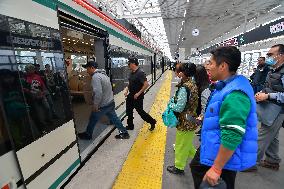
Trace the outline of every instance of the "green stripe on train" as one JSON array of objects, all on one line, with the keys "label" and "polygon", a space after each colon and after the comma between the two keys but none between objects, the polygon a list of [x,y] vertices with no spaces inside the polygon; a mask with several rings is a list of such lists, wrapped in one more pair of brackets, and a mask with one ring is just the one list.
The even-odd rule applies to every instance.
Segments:
[{"label": "green stripe on train", "polygon": [[97,21],[93,19],[81,12],[76,10],[73,8],[64,3],[63,3],[58,0],[33,0],[33,1],[50,8],[54,10],[56,10],[56,6],[57,6],[62,9],[79,17],[86,21],[87,21],[104,29],[110,34],[126,42],[136,46],[152,53],[153,51],[149,49],[135,41],[110,28]]},{"label": "green stripe on train", "polygon": [[78,165],[80,164],[80,159],[77,159],[62,175],[48,188],[51,189],[56,189],[60,184],[60,182],[61,184],[63,180],[69,176],[73,169],[75,169],[77,166]]}]

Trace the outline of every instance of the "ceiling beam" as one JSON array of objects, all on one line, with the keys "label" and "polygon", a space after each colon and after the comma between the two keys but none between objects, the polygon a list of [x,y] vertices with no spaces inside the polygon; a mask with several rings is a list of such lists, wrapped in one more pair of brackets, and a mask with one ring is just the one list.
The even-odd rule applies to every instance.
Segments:
[{"label": "ceiling beam", "polygon": [[140,14],[149,0],[144,0],[144,1],[140,7],[138,11],[138,14]]},{"label": "ceiling beam", "polygon": [[161,14],[161,12],[157,12],[159,13],[152,13],[138,14],[126,15],[122,15],[121,18],[131,19],[140,18],[154,18],[163,16]]}]

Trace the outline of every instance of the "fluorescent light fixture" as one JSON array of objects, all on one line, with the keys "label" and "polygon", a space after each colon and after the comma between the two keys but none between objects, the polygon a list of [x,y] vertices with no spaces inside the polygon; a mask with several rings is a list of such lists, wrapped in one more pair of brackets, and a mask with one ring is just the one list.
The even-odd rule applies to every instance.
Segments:
[{"label": "fluorescent light fixture", "polygon": [[186,9],[184,12],[184,18],[186,15]]},{"label": "fluorescent light fixture", "polygon": [[186,1],[189,2],[189,0]]},{"label": "fluorescent light fixture", "polygon": [[182,21],[182,27],[183,25],[185,21]]},{"label": "fluorescent light fixture", "polygon": [[268,13],[282,6],[281,4],[277,6],[268,11]]}]

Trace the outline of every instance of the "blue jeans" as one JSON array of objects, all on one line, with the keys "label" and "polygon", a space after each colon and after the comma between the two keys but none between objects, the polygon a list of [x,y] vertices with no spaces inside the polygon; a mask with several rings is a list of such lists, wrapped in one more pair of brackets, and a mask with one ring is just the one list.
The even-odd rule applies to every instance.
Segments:
[{"label": "blue jeans", "polygon": [[102,116],[106,115],[109,119],[121,133],[127,133],[127,131],[125,127],[123,125],[121,121],[118,117],[115,111],[115,104],[116,103],[112,102],[108,105],[100,108],[98,112],[91,112],[90,119],[89,117],[89,122],[87,128],[86,133],[92,136],[93,131],[97,122],[99,121]]}]

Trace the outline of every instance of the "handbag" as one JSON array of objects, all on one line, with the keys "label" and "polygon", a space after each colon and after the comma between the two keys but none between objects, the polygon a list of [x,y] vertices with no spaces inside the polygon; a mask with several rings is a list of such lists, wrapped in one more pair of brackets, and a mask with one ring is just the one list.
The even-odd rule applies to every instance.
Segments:
[{"label": "handbag", "polygon": [[179,122],[172,109],[168,106],[167,106],[166,110],[163,112],[162,117],[162,118],[164,125],[170,128],[173,128],[177,126]]}]

